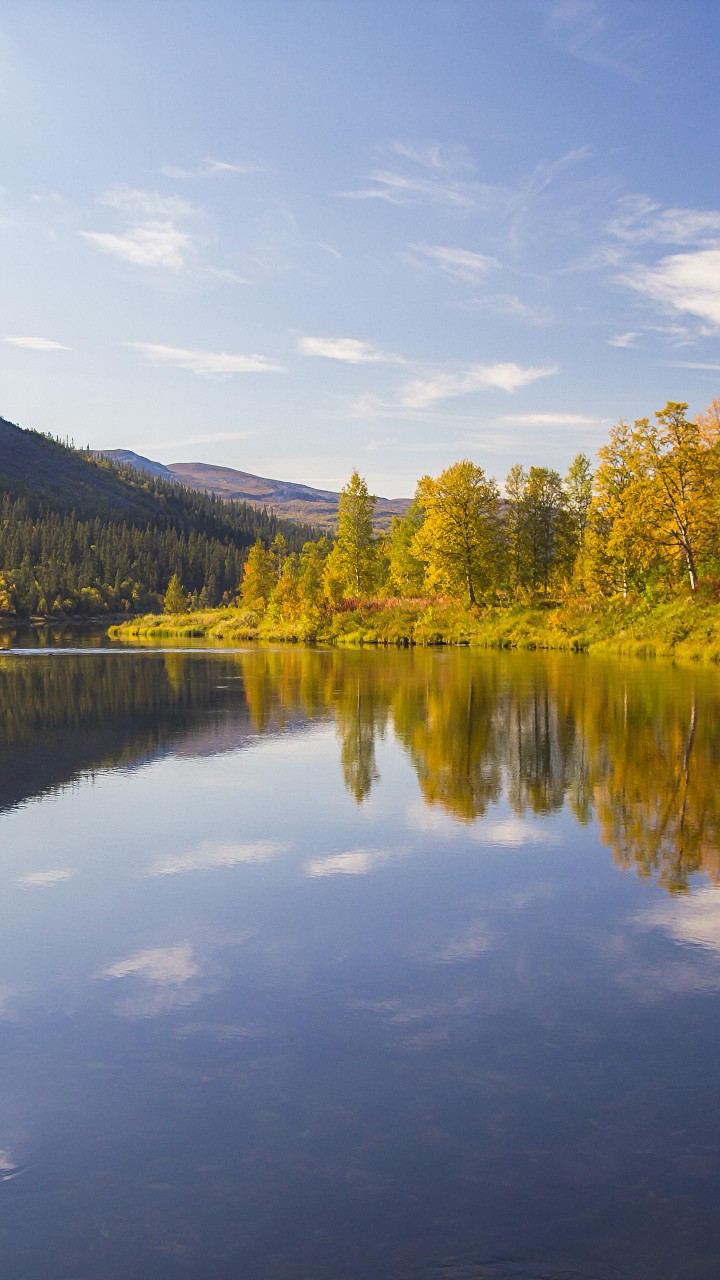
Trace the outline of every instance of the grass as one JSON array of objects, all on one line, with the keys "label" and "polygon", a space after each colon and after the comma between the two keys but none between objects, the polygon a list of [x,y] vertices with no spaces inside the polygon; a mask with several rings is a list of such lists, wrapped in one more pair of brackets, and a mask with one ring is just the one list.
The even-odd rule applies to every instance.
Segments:
[{"label": "grass", "polygon": [[663,601],[614,599],[592,604],[585,601],[492,605],[470,610],[455,602],[418,600],[369,601],[331,613],[320,619],[303,618],[279,622],[245,609],[219,609],[183,615],[149,615],[109,627],[111,637],[127,641],[161,641],[167,639],[204,638],[222,642],[255,641],[293,643],[320,643],[341,646],[468,645],[478,647],[588,651],[633,656],[720,662],[720,604],[681,595]]}]

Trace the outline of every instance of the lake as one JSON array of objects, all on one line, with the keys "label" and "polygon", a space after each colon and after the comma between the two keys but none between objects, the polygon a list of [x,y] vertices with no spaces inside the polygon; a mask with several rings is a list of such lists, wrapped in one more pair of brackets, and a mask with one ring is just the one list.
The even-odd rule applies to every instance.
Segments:
[{"label": "lake", "polygon": [[3,1274],[18,1280],[526,1280],[716,1280],[720,1272],[720,786],[720,676],[716,671],[558,655],[425,651],[65,649],[51,645],[0,650],[0,1253]]}]

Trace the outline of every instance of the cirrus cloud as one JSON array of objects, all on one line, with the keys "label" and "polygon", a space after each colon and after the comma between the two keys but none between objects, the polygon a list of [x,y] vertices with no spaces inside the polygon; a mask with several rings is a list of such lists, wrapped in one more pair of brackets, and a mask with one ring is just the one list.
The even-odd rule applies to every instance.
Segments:
[{"label": "cirrus cloud", "polygon": [[382,351],[368,342],[352,338],[332,338],[304,337],[298,341],[298,349],[302,354],[336,360],[354,365],[383,363],[388,364],[402,364],[406,363],[403,357]]},{"label": "cirrus cloud", "polygon": [[39,337],[29,336],[7,336],[2,339],[3,342],[11,345],[30,350],[45,352],[61,350],[65,351],[71,349],[59,342]]},{"label": "cirrus cloud", "polygon": [[179,348],[161,344],[130,341],[122,345],[139,351],[152,364],[189,370],[198,376],[211,377],[219,377],[242,373],[273,373],[284,372],[284,367],[267,357],[255,354],[250,355],[222,352],[214,352],[198,349]]},{"label": "cirrus cloud", "polygon": [[544,367],[523,367],[513,362],[497,363],[488,365],[474,365],[459,371],[438,371],[426,377],[417,378],[410,382],[401,390],[400,401],[403,406],[416,409],[430,408],[437,401],[464,395],[483,390],[502,390],[510,394],[539,379],[557,374],[559,370],[556,366]]},{"label": "cirrus cloud", "polygon": [[119,258],[136,266],[178,272],[185,266],[188,254],[192,247],[192,238],[189,233],[176,226],[171,220],[153,220],[131,227],[122,234],[103,232],[80,231],[79,234],[103,252]]}]

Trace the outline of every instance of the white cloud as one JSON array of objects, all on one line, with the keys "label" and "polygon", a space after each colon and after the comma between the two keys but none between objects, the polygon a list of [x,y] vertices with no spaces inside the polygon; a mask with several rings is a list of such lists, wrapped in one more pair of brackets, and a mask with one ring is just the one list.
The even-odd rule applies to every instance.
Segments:
[{"label": "white cloud", "polygon": [[530,324],[542,325],[552,323],[555,317],[553,311],[548,306],[536,306],[525,303],[517,295],[502,293],[497,293],[463,300],[458,305],[467,309],[483,309],[496,314],[510,316]]},{"label": "white cloud", "polygon": [[409,245],[411,260],[431,266],[456,279],[473,283],[484,276],[492,269],[499,265],[496,259],[471,250],[446,246],[417,243]]},{"label": "white cloud", "polygon": [[45,352],[60,350],[70,350],[70,348],[58,342],[40,337],[26,336],[9,336],[2,339],[3,342],[9,344],[22,348],[36,351]]},{"label": "white cloud", "polygon": [[166,176],[173,179],[186,180],[224,174],[249,174],[257,171],[257,167],[252,165],[222,161],[206,157],[198,167],[191,169],[170,165],[161,165],[161,172]]},{"label": "white cloud", "polygon": [[512,425],[535,426],[595,426],[604,425],[610,420],[565,412],[552,413],[542,412],[503,416],[501,421]]},{"label": "white cloud", "polygon": [[206,841],[197,848],[185,854],[170,855],[153,863],[146,874],[152,877],[180,874],[195,871],[231,867],[243,864],[258,864],[267,862],[288,850],[290,846],[283,843],[264,841],[226,844]]},{"label": "white cloud", "polygon": [[439,371],[429,377],[415,379],[403,388],[400,395],[400,402],[407,407],[421,409],[431,407],[436,401],[468,394],[481,390],[502,390],[511,393],[541,378],[554,375],[558,372],[557,367],[523,367],[511,362],[488,365],[475,365],[460,371]]},{"label": "white cloud", "polygon": [[607,339],[607,344],[620,349],[632,348],[636,346],[639,335],[638,332],[630,331]]},{"label": "white cloud", "polygon": [[716,363],[687,361],[674,361],[668,363],[671,368],[683,368],[704,371],[710,371],[715,372],[720,371],[720,364]]},{"label": "white cloud", "polygon": [[171,220],[159,221],[149,221],[130,228],[123,234],[81,231],[79,235],[95,244],[101,251],[118,257],[137,266],[179,272],[185,266],[188,253],[192,247],[192,239],[189,233],[176,226]]},{"label": "white cloud", "polygon": [[125,342],[123,345],[140,351],[149,362],[158,365],[186,369],[200,376],[211,377],[243,373],[261,373],[284,372],[283,367],[266,357],[254,354],[248,355],[179,348],[158,344],[139,342]]},{"label": "white cloud", "polygon": [[151,948],[143,950],[117,962],[101,972],[98,976],[107,979],[122,979],[128,977],[137,977],[154,984],[165,985],[181,985],[188,981],[199,973],[199,968],[194,959],[192,947],[188,944],[180,944],[175,946]]},{"label": "white cloud", "polygon": [[248,278],[239,274],[228,268],[205,267],[202,272],[205,277],[231,283],[242,285],[250,284],[251,282]]},{"label": "white cloud", "polygon": [[663,209],[658,203],[643,195],[632,195],[620,201],[621,212],[610,224],[608,229],[611,235],[627,244],[640,244],[651,243],[677,245],[696,245],[716,240],[720,234],[720,212],[716,210],[701,210],[678,207]]},{"label": "white cloud", "polygon": [[550,41],[565,53],[639,83],[654,58],[654,46],[658,37],[656,31],[648,25],[643,29],[632,30],[625,16],[628,11],[623,5],[614,12],[600,0],[556,0],[548,14],[547,33]]},{"label": "white cloud", "polygon": [[19,887],[28,888],[46,888],[68,880],[77,874],[75,869],[69,868],[59,868],[42,871],[38,871],[27,873],[17,878],[14,883]]},{"label": "white cloud", "polygon": [[379,200],[398,205],[427,202],[447,205],[458,209],[497,208],[499,203],[508,198],[505,189],[471,180],[467,175],[473,172],[474,166],[466,147],[433,143],[417,146],[394,142],[384,149],[393,160],[399,159],[404,162],[404,168],[379,168],[369,174],[366,185],[358,189],[338,193],[341,197],[356,200]]},{"label": "white cloud", "polygon": [[303,355],[316,356],[336,360],[356,365],[382,363],[401,364],[406,363],[402,357],[388,353],[374,347],[370,343],[352,338],[328,338],[302,337],[298,343],[298,349]]},{"label": "white cloud", "polygon": [[321,242],[316,242],[316,247],[333,257],[340,262],[345,260],[341,253],[331,245]]},{"label": "white cloud", "polygon": [[355,851],[332,855],[316,859],[306,863],[303,869],[307,875],[315,878],[336,875],[365,875],[386,860],[386,854],[381,851],[360,849]]},{"label": "white cloud", "polygon": [[705,248],[696,252],[668,255],[653,266],[636,266],[621,278],[621,282],[627,284],[651,300],[679,311],[693,315],[715,327],[720,325],[720,248]]},{"label": "white cloud", "polygon": [[143,219],[159,217],[168,218],[178,218],[192,216],[198,211],[190,204],[181,198],[119,185],[110,189],[98,198],[97,203]]}]

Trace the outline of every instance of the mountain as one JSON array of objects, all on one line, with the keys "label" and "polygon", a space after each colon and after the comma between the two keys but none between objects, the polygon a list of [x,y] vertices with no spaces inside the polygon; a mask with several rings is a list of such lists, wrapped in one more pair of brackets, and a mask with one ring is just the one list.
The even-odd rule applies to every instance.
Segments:
[{"label": "mountain", "polygon": [[[324,529],[334,529],[336,522],[339,493],[293,482],[282,481],[259,476],[232,468],[197,462],[160,464],[128,450],[95,451],[95,456],[103,456],[119,464],[178,482],[187,488],[213,494],[226,499],[246,502],[256,506],[270,508],[279,516],[291,520],[310,523]],[[393,499],[378,497],[374,522],[376,529],[388,529],[393,515],[402,516],[407,510],[412,500],[403,498]]]}]

